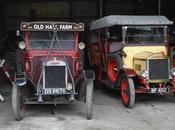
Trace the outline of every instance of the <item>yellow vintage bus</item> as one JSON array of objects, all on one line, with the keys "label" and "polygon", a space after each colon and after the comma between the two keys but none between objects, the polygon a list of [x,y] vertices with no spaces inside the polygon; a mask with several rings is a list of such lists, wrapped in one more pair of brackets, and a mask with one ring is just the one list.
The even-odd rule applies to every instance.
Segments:
[{"label": "yellow vintage bus", "polygon": [[168,42],[167,33],[168,25],[174,24],[164,16],[151,16],[111,15],[97,20],[92,23],[90,27],[90,37],[88,46],[89,60],[91,65],[94,69],[96,73],[96,79],[99,81],[105,83],[109,87],[113,89],[120,89],[122,101],[125,106],[129,108],[133,107],[135,103],[135,94],[140,93],[153,93],[151,94],[157,93],[161,94],[170,92],[171,91],[175,92],[174,80],[175,74],[175,69],[170,67],[170,60],[167,54],[167,50]]}]

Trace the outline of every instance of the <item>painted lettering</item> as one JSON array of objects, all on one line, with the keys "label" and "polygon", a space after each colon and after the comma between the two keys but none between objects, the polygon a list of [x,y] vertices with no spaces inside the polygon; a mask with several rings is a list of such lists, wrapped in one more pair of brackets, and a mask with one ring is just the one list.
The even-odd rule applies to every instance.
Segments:
[{"label": "painted lettering", "polygon": [[45,29],[53,29],[52,25],[45,25]]},{"label": "painted lettering", "polygon": [[35,23],[34,28],[35,29],[41,30],[44,29],[44,25],[36,25]]},{"label": "painted lettering", "polygon": [[72,30],[72,25],[60,25],[60,29],[63,30]]}]

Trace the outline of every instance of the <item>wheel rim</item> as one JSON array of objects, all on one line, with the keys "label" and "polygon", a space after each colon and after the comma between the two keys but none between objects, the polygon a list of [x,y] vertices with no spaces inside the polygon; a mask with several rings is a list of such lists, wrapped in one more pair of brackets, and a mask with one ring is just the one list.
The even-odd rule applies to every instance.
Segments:
[{"label": "wheel rim", "polygon": [[118,68],[118,66],[115,60],[114,59],[110,59],[108,63],[108,74],[111,81],[116,81],[117,79],[117,73],[115,69],[116,68]]},{"label": "wheel rim", "polygon": [[128,87],[128,83],[126,79],[125,78],[122,80],[121,87],[121,93],[123,102],[126,104],[129,102],[129,96]]}]

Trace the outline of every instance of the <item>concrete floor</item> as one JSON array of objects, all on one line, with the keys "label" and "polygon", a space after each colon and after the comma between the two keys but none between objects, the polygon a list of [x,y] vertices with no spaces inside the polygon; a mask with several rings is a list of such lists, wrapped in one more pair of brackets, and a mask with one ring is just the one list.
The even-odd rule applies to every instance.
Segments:
[{"label": "concrete floor", "polygon": [[13,115],[11,107],[10,86],[8,85],[1,85],[1,92],[5,93],[5,102],[0,102],[0,130],[175,130],[175,99],[172,95],[160,96],[137,96],[135,107],[132,109],[128,109],[124,108],[121,102],[120,98],[117,94],[106,89],[96,90],[95,93],[93,111],[93,120],[86,120],[85,105],[84,103],[76,102],[72,104],[66,105],[58,105],[56,108],[55,114],[51,115],[49,110],[51,106],[35,105],[31,106],[31,105],[27,107],[27,111],[25,117],[22,121],[15,121]]}]

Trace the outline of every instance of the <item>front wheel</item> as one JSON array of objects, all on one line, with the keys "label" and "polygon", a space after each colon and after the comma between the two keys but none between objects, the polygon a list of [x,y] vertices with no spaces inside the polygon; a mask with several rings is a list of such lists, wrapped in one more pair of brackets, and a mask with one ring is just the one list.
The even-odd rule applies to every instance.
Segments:
[{"label": "front wheel", "polygon": [[23,89],[25,88],[21,87],[17,86],[18,85],[13,85],[12,96],[12,107],[14,114],[16,120],[19,121],[23,119],[24,115],[25,104],[24,103],[24,98],[23,93],[24,95]]},{"label": "front wheel", "polygon": [[87,80],[86,91],[86,100],[87,114],[87,119],[92,119],[92,108],[93,94],[93,89],[94,87],[93,80],[89,80],[88,82]]},{"label": "front wheel", "polygon": [[128,78],[125,76],[124,75],[121,81],[121,95],[122,101],[124,106],[128,108],[132,108],[134,106],[135,102],[135,88],[134,83],[132,78]]}]

